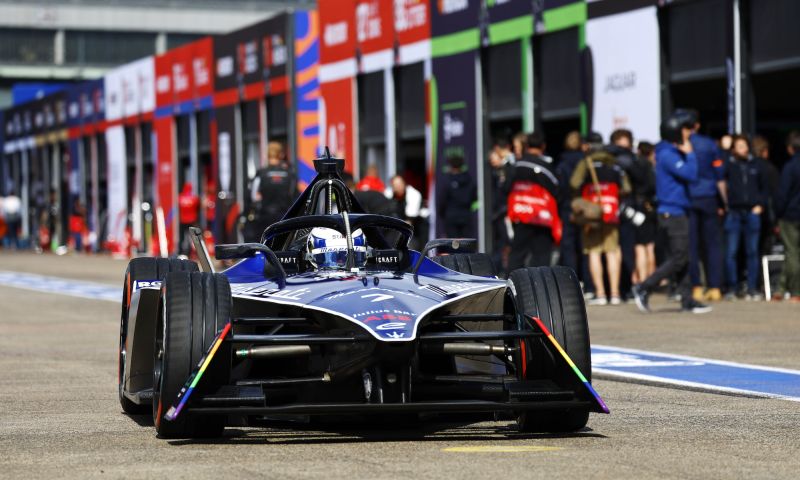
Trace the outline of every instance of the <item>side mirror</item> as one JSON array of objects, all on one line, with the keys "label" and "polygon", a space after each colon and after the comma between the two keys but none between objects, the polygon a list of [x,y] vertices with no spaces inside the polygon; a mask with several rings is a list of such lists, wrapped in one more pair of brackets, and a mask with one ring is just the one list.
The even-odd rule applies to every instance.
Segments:
[{"label": "side mirror", "polygon": [[242,244],[224,244],[215,246],[215,255],[217,259],[236,259],[247,258],[255,256],[258,251],[264,254],[266,262],[265,267],[265,277],[267,265],[271,265],[277,274],[277,282],[280,289],[284,288],[286,284],[286,273],[280,261],[276,255],[270,248],[265,245],[257,243],[246,243]]},{"label": "side mirror", "polygon": [[418,270],[426,257],[431,250],[436,250],[443,253],[473,253],[477,251],[478,245],[478,241],[473,238],[462,238],[458,239],[436,239],[428,241],[424,247],[412,270],[415,282],[417,282],[418,276]]}]

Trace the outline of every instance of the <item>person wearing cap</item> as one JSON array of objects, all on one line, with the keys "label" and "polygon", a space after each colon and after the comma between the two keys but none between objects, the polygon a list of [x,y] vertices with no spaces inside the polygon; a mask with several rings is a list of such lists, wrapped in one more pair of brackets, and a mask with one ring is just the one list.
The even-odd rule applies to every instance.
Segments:
[{"label": "person wearing cap", "polygon": [[638,308],[644,312],[650,312],[649,297],[662,281],[673,277],[679,279],[679,289],[683,311],[694,313],[708,313],[712,309],[691,297],[691,284],[688,270],[689,252],[689,222],[688,215],[691,205],[689,185],[697,179],[697,159],[690,140],[693,125],[684,117],[673,114],[664,121],[661,126],[662,141],[656,146],[656,192],[659,202],[657,210],[659,228],[669,243],[669,256],[654,273],[641,283],[633,287],[633,294]]},{"label": "person wearing cap", "polygon": [[[689,269],[692,286],[692,295],[696,301],[707,300],[720,301],[723,271],[722,251],[719,247],[723,242],[720,213],[725,210],[727,202],[724,161],[723,156],[714,140],[699,133],[701,124],[699,114],[695,109],[679,109],[674,113],[682,118],[691,128],[690,142],[697,159],[697,179],[689,184],[690,207],[689,212],[690,230]],[[705,259],[704,268],[708,290],[705,293],[701,283],[700,264],[702,258]]]}]

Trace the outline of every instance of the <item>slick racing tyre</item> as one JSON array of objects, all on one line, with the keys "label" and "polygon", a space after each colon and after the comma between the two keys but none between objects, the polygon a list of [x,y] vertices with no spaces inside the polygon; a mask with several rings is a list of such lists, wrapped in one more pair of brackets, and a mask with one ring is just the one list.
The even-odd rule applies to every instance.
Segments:
[{"label": "slick racing tyre", "polygon": [[454,254],[438,256],[432,258],[433,261],[449,269],[462,273],[479,276],[492,277],[497,276],[497,271],[490,256],[485,253],[458,253]]},{"label": "slick racing tyre", "polygon": [[163,280],[167,273],[173,271],[198,271],[197,264],[187,260],[143,257],[131,259],[127,267],[124,280],[121,314],[118,362],[118,395],[123,411],[129,414],[141,414],[150,412],[152,408],[150,404],[139,405],[127,398],[124,394],[125,364],[125,358],[127,354],[127,331],[131,294],[133,287],[137,281],[144,281]]},{"label": "slick racing tyre", "polygon": [[[591,382],[590,342],[586,310],[582,293],[575,272],[568,268],[559,266],[526,268],[515,270],[509,275],[509,282],[514,294],[516,308],[523,313],[540,319],[587,379]],[[588,408],[552,412],[524,412],[518,416],[519,429],[527,432],[570,432],[579,430],[587,424],[589,413]],[[557,385],[570,385],[575,374],[570,368],[560,368],[543,343],[548,339],[528,340],[525,346],[527,351],[526,379],[552,379]]]},{"label": "slick racing tyre", "polygon": [[[231,306],[231,291],[227,276],[202,272],[172,272],[167,275],[162,285],[159,317],[157,323],[154,353],[153,419],[157,433],[160,437],[169,438],[215,437],[223,435],[225,416],[187,415],[185,411],[174,421],[166,421],[163,416],[173,404],[185,383],[218,334],[230,320]],[[201,395],[221,385],[227,385],[230,371],[230,347],[223,343],[201,378],[194,395]]]}]

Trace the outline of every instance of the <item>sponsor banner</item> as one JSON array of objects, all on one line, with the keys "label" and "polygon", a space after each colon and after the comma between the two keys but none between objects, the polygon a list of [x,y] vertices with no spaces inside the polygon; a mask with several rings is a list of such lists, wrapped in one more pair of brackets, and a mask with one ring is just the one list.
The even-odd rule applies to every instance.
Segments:
[{"label": "sponsor banner", "polygon": [[191,44],[191,61],[190,68],[193,94],[195,99],[207,97],[213,94],[213,80],[212,76],[213,66],[213,41],[211,37],[206,37]]},{"label": "sponsor banner", "polygon": [[212,53],[213,49],[211,37],[208,37],[179,47],[155,58],[155,75],[156,105],[160,107],[196,100],[208,96],[213,92],[212,75]]},{"label": "sponsor banner", "polygon": [[[433,79],[431,87],[431,126],[434,137],[433,177],[436,185],[442,185],[447,171],[447,159],[453,156],[464,157],[466,170],[471,174],[477,183],[477,159],[478,125],[476,116],[477,100],[477,90],[475,70],[476,52],[466,52],[459,54],[434,58],[432,62]],[[443,225],[441,219],[437,219],[436,228],[439,236],[443,235]]]},{"label": "sponsor banner", "polygon": [[531,15],[533,12],[531,0],[486,0],[488,18],[489,22],[493,24],[521,17]]},{"label": "sponsor banner", "polygon": [[355,78],[352,77],[322,84],[320,88],[321,94],[320,117],[320,145],[329,147],[332,154],[337,157],[345,159],[345,171],[355,173],[353,169],[358,163],[355,141]]},{"label": "sponsor banner", "polygon": [[[164,232],[167,242],[167,251],[172,252],[175,245],[175,232],[177,228],[177,207],[176,174],[174,165],[175,153],[175,125],[173,116],[157,117],[153,120],[153,135],[154,143],[153,148],[156,155],[157,170],[156,175],[156,207],[164,217]],[[156,229],[162,228],[157,222]],[[161,235],[155,235],[156,240]],[[159,250],[155,247],[154,252]]]},{"label": "sponsor banner", "polygon": [[355,11],[356,7],[356,0],[319,0],[318,5],[320,28],[320,63],[325,64],[333,63],[354,58],[356,53]]},{"label": "sponsor banner", "polygon": [[269,82],[269,91],[273,93],[280,93],[286,90],[288,86],[285,79],[287,72],[287,65],[289,52],[288,45],[287,25],[290,20],[289,14],[281,14],[270,19],[264,22],[263,34],[261,38],[262,58],[262,64],[264,72],[264,76]]},{"label": "sponsor banner", "polygon": [[397,42],[401,47],[430,39],[431,33],[431,0],[394,0],[394,29]]},{"label": "sponsor banner", "polygon": [[287,59],[289,53],[286,45],[288,14],[281,14],[259,23],[223,36],[215,37],[212,43],[209,39],[209,48],[213,50],[213,60],[214,90],[218,92],[240,87],[267,80],[271,90],[279,92],[287,88],[285,80]]},{"label": "sponsor banner", "polygon": [[320,119],[319,110],[320,86],[318,77],[319,67],[319,20],[316,12],[301,11],[294,14],[294,27],[295,36],[294,45],[295,63],[296,125],[297,153],[296,152],[298,178],[302,188],[308,185],[315,175],[313,160],[317,155],[320,144]]},{"label": "sponsor banner", "polygon": [[118,125],[107,129],[105,133],[107,153],[108,174],[107,181],[107,203],[108,207],[107,224],[107,241],[114,242],[123,248],[125,247],[125,233],[127,222],[127,192],[126,169],[125,142],[124,127]]},{"label": "sponsor banner", "polygon": [[66,93],[66,106],[67,126],[71,128],[78,127],[80,126],[82,118],[81,111],[81,103],[82,105],[81,97],[85,90],[85,85],[81,84],[75,84],[67,88]]},{"label": "sponsor banner", "polygon": [[111,121],[153,111],[156,105],[155,90],[155,61],[153,57],[146,58],[124,65],[109,72],[104,76],[106,118]]},{"label": "sponsor banner", "polygon": [[364,55],[385,50],[393,49],[394,35],[393,29],[394,19],[394,0],[357,0],[355,11],[355,26],[356,38],[360,52]]},{"label": "sponsor banner", "polygon": [[431,23],[432,36],[436,37],[455,33],[467,30],[479,28],[481,9],[481,4],[483,0],[432,0],[431,10],[432,14]]},{"label": "sponsor banner", "polygon": [[656,142],[659,137],[659,124],[661,116],[660,87],[659,40],[656,7],[648,7],[628,12],[592,19],[586,25],[586,39],[591,58],[591,68],[587,69],[592,95],[586,100],[592,130],[599,131],[606,139],[614,129],[630,128],[636,138]]}]

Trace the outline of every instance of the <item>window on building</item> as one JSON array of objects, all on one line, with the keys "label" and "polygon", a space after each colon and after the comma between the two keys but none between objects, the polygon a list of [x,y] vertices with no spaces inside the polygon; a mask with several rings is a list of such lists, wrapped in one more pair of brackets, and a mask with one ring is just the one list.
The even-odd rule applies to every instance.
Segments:
[{"label": "window on building", "polygon": [[504,120],[522,117],[522,75],[521,44],[517,41],[502,44],[490,47],[486,50],[487,68],[485,75],[488,98],[487,99],[490,120]]},{"label": "window on building", "polygon": [[728,19],[728,2],[724,0],[701,0],[671,5],[667,10],[668,28],[668,59],[672,82],[710,79],[724,76],[726,55],[731,23]]},{"label": "window on building", "polygon": [[800,64],[800,31],[797,27],[797,20],[800,16],[800,3],[795,0],[750,0],[750,20],[752,67],[754,72],[765,72],[790,67],[797,68]]},{"label": "window on building", "polygon": [[539,81],[538,94],[542,120],[559,119],[578,116],[580,105],[580,58],[578,46],[578,28],[570,28],[558,32],[542,35],[538,41],[538,55],[534,55],[536,66],[535,72]]},{"label": "window on building", "polygon": [[0,62],[17,62],[33,64],[53,63],[54,59],[54,39],[55,31],[51,30],[2,28],[0,31]]},{"label": "window on building", "polygon": [[155,45],[156,35],[152,33],[97,31],[65,31],[65,62],[72,64],[121,64],[151,55],[155,52]]}]

